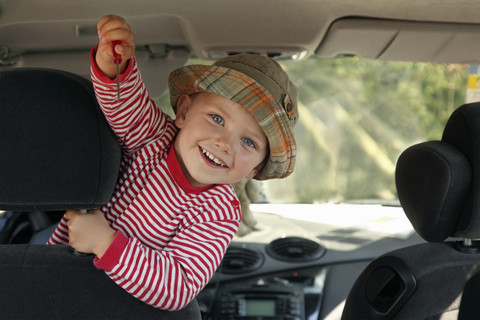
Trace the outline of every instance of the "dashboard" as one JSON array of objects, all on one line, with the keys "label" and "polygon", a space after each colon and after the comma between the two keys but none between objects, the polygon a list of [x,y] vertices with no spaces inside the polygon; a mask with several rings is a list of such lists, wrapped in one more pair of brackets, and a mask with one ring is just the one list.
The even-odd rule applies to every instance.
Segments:
[{"label": "dashboard", "polygon": [[407,239],[384,238],[372,245],[349,251],[345,251],[325,247],[318,238],[290,236],[278,238],[268,243],[244,242],[233,242],[228,249],[222,262],[211,281],[197,297],[204,320],[311,320],[326,319],[331,320],[340,319],[344,301],[357,277],[369,263],[373,259],[382,253],[422,241],[414,234]]}]

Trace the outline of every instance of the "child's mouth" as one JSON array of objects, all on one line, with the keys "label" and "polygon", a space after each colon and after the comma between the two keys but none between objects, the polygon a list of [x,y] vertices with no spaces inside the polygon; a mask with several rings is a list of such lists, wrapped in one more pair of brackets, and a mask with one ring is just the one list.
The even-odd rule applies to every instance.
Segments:
[{"label": "child's mouth", "polygon": [[205,158],[206,159],[212,164],[216,166],[223,167],[227,167],[227,165],[225,164],[220,160],[206,150],[202,148],[200,148]]}]

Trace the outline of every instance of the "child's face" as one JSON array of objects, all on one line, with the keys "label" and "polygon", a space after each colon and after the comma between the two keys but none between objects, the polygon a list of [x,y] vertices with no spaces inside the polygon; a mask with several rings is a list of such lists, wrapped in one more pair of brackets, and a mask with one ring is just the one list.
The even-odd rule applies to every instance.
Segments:
[{"label": "child's face", "polygon": [[179,98],[177,106],[177,115],[175,123],[180,130],[175,141],[175,150],[181,166],[184,173],[193,186],[198,187],[213,184],[224,184],[233,183],[242,179],[254,177],[263,164],[268,148],[268,140],[262,129],[253,116],[240,105],[219,95],[208,93],[202,93],[191,97],[185,94]]}]

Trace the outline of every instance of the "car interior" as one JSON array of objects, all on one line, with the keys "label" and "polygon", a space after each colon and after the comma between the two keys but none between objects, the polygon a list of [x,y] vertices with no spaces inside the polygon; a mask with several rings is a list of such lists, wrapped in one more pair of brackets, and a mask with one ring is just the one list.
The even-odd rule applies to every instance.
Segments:
[{"label": "car interior", "polygon": [[[342,61],[421,64],[427,63],[464,71],[463,97],[467,89],[467,74],[480,63],[480,19],[477,0],[414,1],[351,0],[223,1],[152,0],[120,1],[0,0],[0,151],[0,301],[0,319],[191,319],[214,320],[466,319],[480,317],[478,304],[480,248],[479,204],[480,114],[480,99],[469,101],[436,95],[434,104],[449,103],[449,110],[439,108],[436,131],[427,127],[431,135],[402,141],[395,135],[382,135],[399,151],[393,160],[385,159],[382,149],[366,138],[362,147],[369,152],[376,169],[365,165],[350,175],[373,176],[375,170],[390,176],[391,191],[367,194],[357,198],[337,206],[337,197],[319,197],[320,207],[301,199],[292,203],[286,195],[270,202],[268,196],[249,206],[257,220],[245,236],[234,237],[211,281],[185,309],[170,312],[153,308],[129,295],[93,266],[91,256],[79,254],[67,246],[45,245],[66,209],[94,209],[108,202],[117,179],[121,150],[98,105],[90,81],[89,50],[98,43],[96,23],[106,13],[124,16],[135,32],[137,61],[150,96],[160,104],[167,102],[167,76],[172,70],[190,63],[210,63],[225,56],[241,53],[263,54],[277,60],[291,73],[299,65],[296,81],[300,94],[302,127],[295,132],[297,141],[313,139],[322,145],[341,147],[349,139],[339,139],[340,134],[322,135],[334,122],[330,116],[335,112],[333,97],[356,89],[342,82],[333,92],[310,79],[312,74],[326,73],[326,69],[301,67],[307,61],[338,63]],[[381,99],[381,109],[408,131],[417,131],[413,118],[422,119],[425,110],[420,107],[408,117],[400,118],[386,107],[406,107],[411,101]],[[321,166],[324,155],[313,156],[319,163],[300,160],[307,153],[299,149],[297,168],[326,172],[335,166]],[[276,187],[290,191],[327,183],[321,179],[302,184],[294,177]],[[382,85],[398,74],[380,74],[374,87],[380,96]],[[359,183],[345,182],[352,189],[369,189],[371,178]],[[330,94],[327,99],[314,99],[309,89]],[[340,114],[351,122],[361,122],[355,112]],[[328,121],[317,127],[316,107]],[[365,199],[386,195],[365,207]],[[404,91],[408,89],[397,84],[391,91]],[[318,134],[307,139],[307,127]],[[59,295],[66,290],[75,291],[75,296]],[[415,73],[407,74],[414,89]],[[385,132],[383,123],[371,131]],[[109,316],[97,314],[101,305]],[[354,79],[357,75],[347,70],[346,76]],[[58,282],[54,278],[70,278],[68,282]],[[346,166],[340,157],[336,166]],[[351,134],[364,137],[362,130]],[[468,88],[477,86],[468,79]]]},{"label": "car interior", "polygon": [[[136,299],[111,281],[92,265],[92,256],[75,251],[69,246],[44,245],[52,232],[52,220],[49,216],[54,216],[68,209],[92,209],[106,204],[110,198],[116,182],[120,164],[120,146],[98,105],[90,82],[82,77],[65,71],[37,68],[20,68],[2,72],[0,81],[6,90],[2,90],[1,96],[3,116],[1,121],[3,148],[10,156],[2,158],[0,177],[5,183],[0,196],[0,206],[19,219],[9,220],[10,224],[1,230],[5,236],[9,230],[10,237],[3,243],[16,243],[2,246],[0,270],[9,294],[1,294],[2,319],[87,319],[99,316],[98,309],[107,307],[106,313],[112,319],[154,319],[165,316],[169,319],[193,319],[201,317],[196,301],[172,315],[166,311],[153,308]],[[11,282],[6,277],[20,271],[21,278],[10,276]],[[23,240],[26,234],[32,237],[27,241]],[[80,300],[83,307],[76,307]],[[55,281],[63,278],[71,281]],[[105,303],[111,299],[116,303]],[[18,224],[23,214],[23,222]],[[27,307],[19,309],[19,304]],[[10,289],[14,285],[18,290]]]},{"label": "car interior", "polygon": [[[430,141],[417,144],[404,151],[398,161],[396,170],[398,195],[403,208],[416,230],[428,243],[402,248],[385,254],[374,260],[360,275],[353,286],[346,301],[342,319],[368,318],[373,319],[395,318],[404,319],[426,319],[442,315],[442,319],[456,319],[460,303],[458,298],[470,271],[478,262],[479,255],[478,246],[472,239],[478,239],[477,228],[476,194],[475,161],[477,150],[478,102],[460,106],[448,120],[441,141]],[[445,241],[448,237],[463,238],[464,241]],[[449,279],[449,286],[438,279]],[[424,193],[425,197],[418,197],[418,193]]]}]

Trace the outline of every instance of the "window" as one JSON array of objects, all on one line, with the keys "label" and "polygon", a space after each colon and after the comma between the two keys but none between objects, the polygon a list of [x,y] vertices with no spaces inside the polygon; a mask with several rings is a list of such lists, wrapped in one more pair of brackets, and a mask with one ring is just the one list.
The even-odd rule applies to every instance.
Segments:
[{"label": "window", "polygon": [[[280,62],[300,91],[299,108],[300,118],[295,129],[297,144],[297,159],[295,172],[285,179],[264,182],[266,201],[276,203],[316,203],[354,201],[369,199],[387,202],[396,200],[394,173],[396,161],[401,152],[411,145],[425,140],[440,140],[446,122],[453,110],[465,102],[469,65],[446,65],[423,63],[375,61],[356,58],[336,59],[310,59],[302,61]],[[168,97],[160,99],[159,105],[170,113]],[[189,64],[206,63],[197,59],[190,59]]]}]

